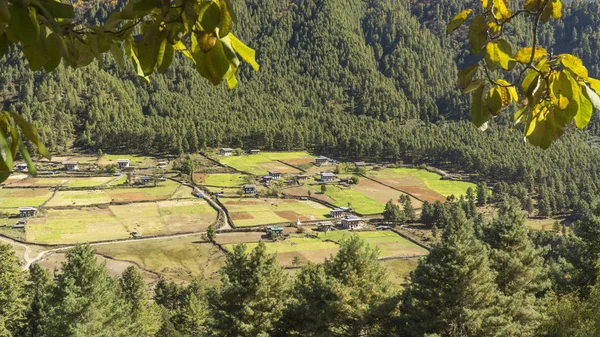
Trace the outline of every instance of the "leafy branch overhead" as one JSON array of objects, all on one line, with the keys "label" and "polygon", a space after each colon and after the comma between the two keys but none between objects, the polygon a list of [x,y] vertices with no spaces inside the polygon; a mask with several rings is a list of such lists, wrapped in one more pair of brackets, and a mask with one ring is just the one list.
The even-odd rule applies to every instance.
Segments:
[{"label": "leafy branch overhead", "polygon": [[[230,89],[237,85],[236,75],[242,59],[258,71],[259,67],[255,59],[255,51],[236,38],[231,30],[236,18],[229,0],[132,0],[120,11],[113,12],[102,26],[84,26],[74,20],[74,6],[51,0],[0,0],[0,59],[12,45],[20,45],[32,71],[42,69],[49,72],[57,68],[61,62],[73,68],[86,67],[96,59],[102,65],[104,53],[110,53],[119,67],[124,68],[126,57],[131,61],[137,74],[145,79],[155,71],[164,72],[172,62],[175,52],[180,52],[193,62],[197,71],[215,85],[226,81]],[[50,157],[32,125],[26,122],[18,115],[3,112],[0,116],[0,182],[5,180],[12,169],[12,163],[18,152],[28,162],[30,174],[36,172],[19,136],[20,132],[35,145],[43,156]]]},{"label": "leafy branch overhead", "polygon": [[[600,109],[600,80],[589,77],[588,71],[579,58],[570,54],[561,54],[555,55],[538,45],[538,26],[552,20],[560,20],[562,13],[562,0],[522,0],[523,7],[513,12],[510,0],[482,0],[477,8],[464,10],[453,18],[447,26],[447,34],[453,32],[470,19],[468,37],[472,53],[480,58],[479,62],[460,70],[458,78],[458,86],[464,93],[471,94],[471,117],[474,124],[484,131],[491,117],[500,114],[503,109],[514,103],[519,104],[519,109],[514,115],[514,126],[523,124],[526,139],[532,144],[546,149],[564,133],[565,128],[574,125],[581,130],[590,122],[593,108]],[[514,52],[512,45],[504,38],[504,29],[514,19],[519,16],[523,16],[532,21],[532,45]]]}]

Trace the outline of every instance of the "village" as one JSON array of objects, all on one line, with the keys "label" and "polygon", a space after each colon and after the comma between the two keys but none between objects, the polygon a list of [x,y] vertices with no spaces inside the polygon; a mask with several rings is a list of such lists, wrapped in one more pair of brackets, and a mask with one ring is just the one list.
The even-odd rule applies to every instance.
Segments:
[{"label": "village", "polygon": [[[167,275],[175,279],[184,280],[200,272],[190,266],[201,261],[217,261],[241,242],[251,247],[261,240],[266,242],[269,250],[278,254],[282,266],[292,269],[309,262],[321,262],[337,251],[339,242],[353,232],[380,249],[380,259],[398,274],[398,283],[419,257],[427,254],[428,241],[401,227],[395,227],[383,221],[382,213],[388,200],[402,206],[400,199],[407,197],[418,212],[423,202],[445,201],[448,196],[464,194],[472,183],[450,179],[446,176],[420,168],[400,167],[361,162],[343,163],[324,156],[317,156],[304,152],[271,152],[222,148],[206,153],[177,158],[154,156],[111,155],[96,156],[80,154],[54,157],[52,161],[36,162],[39,174],[31,177],[26,164],[16,163],[14,175],[2,185],[0,207],[4,226],[0,226],[0,238],[13,242],[16,247],[26,247],[41,252],[37,257],[23,256],[24,266],[38,261],[49,268],[56,267],[64,257],[61,251],[77,243],[89,243],[98,247],[99,254],[110,259],[111,263],[134,263],[147,272],[150,282],[157,275]],[[184,245],[193,246],[198,255],[167,259],[170,250],[181,250]],[[164,255],[152,258],[141,254],[157,255],[147,250],[158,245],[162,247]],[[216,235],[208,240],[206,233],[214,230]],[[188,240],[192,237],[198,237],[197,245]],[[192,161],[193,172],[185,171]]]}]

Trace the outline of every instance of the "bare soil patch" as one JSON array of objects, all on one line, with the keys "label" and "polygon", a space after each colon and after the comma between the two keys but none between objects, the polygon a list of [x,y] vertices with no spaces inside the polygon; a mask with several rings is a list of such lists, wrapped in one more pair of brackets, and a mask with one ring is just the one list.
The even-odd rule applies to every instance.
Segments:
[{"label": "bare soil patch", "polygon": [[294,222],[299,219],[303,221],[310,220],[307,216],[303,216],[293,211],[275,211],[274,213],[281,217]]},{"label": "bare soil patch", "polygon": [[[309,190],[304,187],[295,187],[291,188],[285,189],[282,191],[286,194],[293,196],[308,196],[308,191]],[[331,203],[335,202],[333,199],[328,196],[324,194],[312,192],[310,197],[320,200]]]},{"label": "bare soil patch", "polygon": [[298,158],[300,159],[296,159],[280,160],[283,162],[290,165],[295,166],[310,164],[314,162],[314,159],[310,158]]},{"label": "bare soil patch", "polygon": [[246,212],[230,212],[230,216],[232,220],[245,220],[254,219],[254,217],[250,214]]},{"label": "bare soil patch", "polygon": [[[398,178],[377,179],[385,184],[414,195],[419,198],[425,201],[431,202],[440,201],[444,202],[446,199],[444,196],[426,187],[426,185],[420,180],[416,178],[412,177],[404,177]],[[413,206],[418,207],[414,204],[413,202]]]},{"label": "bare soil patch", "polygon": [[[354,187],[358,191],[375,200],[384,204],[391,199],[395,203],[401,206],[398,200],[400,195],[405,194],[401,192],[393,189],[371,180],[364,179],[360,181],[359,185]],[[422,202],[412,197],[411,198],[413,207],[418,208],[422,207]]]},{"label": "bare soil patch", "polygon": [[294,168],[277,161],[271,161],[273,162],[268,162],[259,164],[259,166],[270,171],[279,171],[283,173],[297,173],[302,172]]},{"label": "bare soil patch", "polygon": [[194,182],[198,184],[204,184],[206,176],[206,174],[204,173],[194,173],[193,176]]}]

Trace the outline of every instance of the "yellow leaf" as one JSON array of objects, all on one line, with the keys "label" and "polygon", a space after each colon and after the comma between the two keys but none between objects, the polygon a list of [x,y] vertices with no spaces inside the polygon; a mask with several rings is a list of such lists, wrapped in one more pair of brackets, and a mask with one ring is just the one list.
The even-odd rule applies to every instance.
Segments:
[{"label": "yellow leaf", "polygon": [[508,105],[511,101],[517,102],[518,100],[518,93],[516,88],[514,85],[510,86],[510,83],[504,80],[497,80],[496,82],[504,88],[507,92],[510,99],[510,102],[505,105]]},{"label": "yellow leaf", "polygon": [[562,14],[562,4],[561,0],[552,0],[551,4],[552,8],[552,15],[555,20],[557,20],[561,18]]},{"label": "yellow leaf", "polygon": [[512,56],[512,49],[510,45],[507,41],[502,39],[495,41],[490,41],[487,46],[486,50],[485,59],[488,66],[491,70],[495,70],[499,64],[503,69],[508,70],[513,69],[515,64],[514,60]]},{"label": "yellow leaf", "polygon": [[490,3],[490,1],[488,0],[481,0],[481,5],[482,3],[483,8],[488,9],[489,9]]},{"label": "yellow leaf", "polygon": [[574,74],[584,79],[588,78],[588,71],[583,64],[582,60],[577,57],[570,54],[559,54],[559,58],[564,67],[568,69]]},{"label": "yellow leaf", "polygon": [[502,91],[500,87],[495,87],[491,89],[490,88],[489,96],[487,100],[488,108],[491,115],[496,116],[500,113],[503,106],[503,96]]},{"label": "yellow leaf", "polygon": [[468,9],[461,12],[457,15],[448,23],[446,33],[449,34],[455,30],[463,24],[465,20],[469,17],[472,12],[472,9]]},{"label": "yellow leaf", "polygon": [[589,84],[592,89],[598,94],[600,94],[600,80],[588,77],[589,78],[585,79]]},{"label": "yellow leaf", "polygon": [[509,8],[507,0],[495,0],[494,3],[494,13],[495,17],[499,20],[505,20],[511,17],[512,13]]},{"label": "yellow leaf", "polygon": [[[526,64],[530,62],[532,54],[533,48],[529,47],[527,47],[520,50],[515,54],[514,59],[518,62]],[[533,60],[536,61],[548,55],[548,52],[543,48],[536,48],[535,53],[533,53]]]}]

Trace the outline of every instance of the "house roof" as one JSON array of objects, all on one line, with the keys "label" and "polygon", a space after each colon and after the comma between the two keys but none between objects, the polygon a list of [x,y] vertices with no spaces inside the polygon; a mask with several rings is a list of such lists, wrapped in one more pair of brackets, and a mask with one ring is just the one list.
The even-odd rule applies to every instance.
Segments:
[{"label": "house roof", "polygon": [[20,163],[15,165],[18,167],[27,167],[27,164],[25,163]]},{"label": "house roof", "polygon": [[331,172],[322,172],[321,175],[323,177],[335,177],[335,174]]},{"label": "house roof", "polygon": [[144,180],[148,180],[152,178],[149,176],[140,176],[140,179]]},{"label": "house roof", "polygon": [[324,156],[320,156],[315,159],[320,160],[328,160],[330,159]]},{"label": "house roof", "polygon": [[350,216],[348,216],[343,219],[345,221],[362,221],[362,219],[356,216],[352,215]]},{"label": "house roof", "polygon": [[243,188],[246,189],[252,188],[256,188],[256,186],[254,185],[244,185]]},{"label": "house roof", "polygon": [[272,170],[274,171],[269,171],[268,170],[269,174],[273,175],[274,174],[281,174],[281,172],[277,170]]},{"label": "house roof", "polygon": [[21,207],[20,206],[19,211],[29,211],[34,210],[32,211],[37,211],[37,208],[33,207]]},{"label": "house roof", "polygon": [[128,159],[117,159],[116,162],[119,163],[123,162],[124,163],[128,163],[131,161]]},{"label": "house roof", "polygon": [[231,148],[221,148],[220,151],[229,152],[234,150]]},{"label": "house roof", "polygon": [[61,164],[66,165],[76,165],[79,163],[76,161],[65,161]]},{"label": "house roof", "polygon": [[324,222],[320,222],[319,221],[318,226],[334,226],[333,222],[329,221],[322,221]]},{"label": "house roof", "polygon": [[252,149],[249,151],[254,152],[260,152],[260,150],[258,149]]},{"label": "house roof", "polygon": [[273,231],[282,231],[284,230],[283,227],[277,226],[272,226],[270,227],[266,227],[270,230]]},{"label": "house roof", "polygon": [[355,166],[366,166],[366,163],[364,162],[355,162],[355,164],[354,162]]}]

